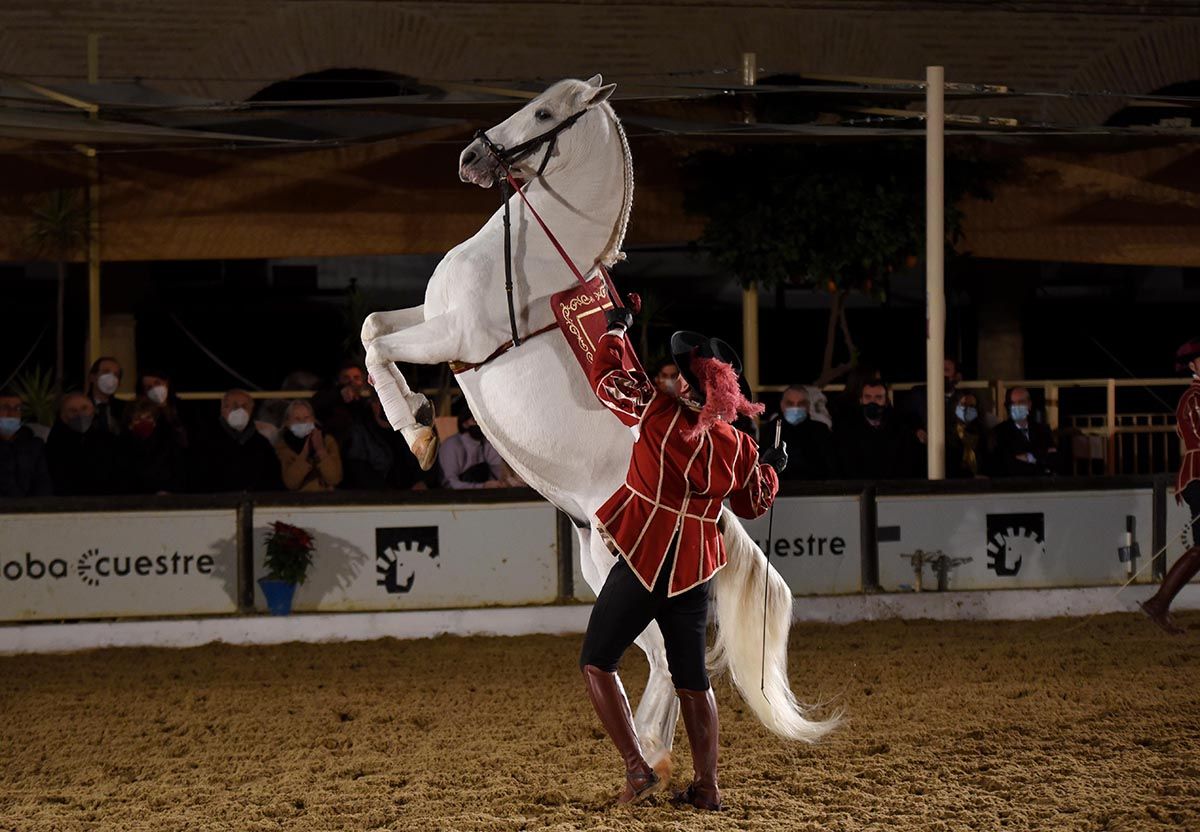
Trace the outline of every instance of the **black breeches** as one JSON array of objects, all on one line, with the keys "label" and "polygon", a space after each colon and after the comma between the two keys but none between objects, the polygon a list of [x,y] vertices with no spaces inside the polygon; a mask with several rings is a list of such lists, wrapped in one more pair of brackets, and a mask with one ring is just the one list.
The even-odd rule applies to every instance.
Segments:
[{"label": "black breeches", "polygon": [[708,581],[674,597],[667,597],[671,558],[664,563],[653,591],[648,592],[625,560],[619,556],[608,576],[591,613],[581,652],[580,666],[591,665],[607,672],[615,672],[622,656],[651,621],[657,621],[664,638],[669,668],[675,688],[704,692],[709,686],[705,660],[708,598]]},{"label": "black breeches", "polygon": [[1192,518],[1191,529],[1192,533],[1191,540],[1191,546],[1200,545],[1200,480],[1193,480],[1184,489],[1181,494]]}]

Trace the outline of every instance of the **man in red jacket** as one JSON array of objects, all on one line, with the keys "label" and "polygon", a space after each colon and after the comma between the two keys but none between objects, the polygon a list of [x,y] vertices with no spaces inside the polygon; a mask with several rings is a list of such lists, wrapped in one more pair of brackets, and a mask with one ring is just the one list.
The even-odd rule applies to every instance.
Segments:
[{"label": "man in red jacket", "polygon": [[1187,504],[1192,518],[1192,545],[1169,570],[1155,595],[1141,604],[1142,609],[1153,622],[1172,635],[1182,634],[1184,630],[1172,621],[1169,614],[1170,604],[1179,591],[1200,571],[1200,337],[1183,345],[1176,353],[1176,372],[1191,372],[1192,381],[1180,399],[1176,412],[1177,422],[1176,430],[1182,442],[1184,450],[1176,485],[1176,500]]},{"label": "man in red jacket", "polygon": [[717,778],[718,716],[705,665],[708,582],[727,560],[718,520],[723,499],[728,498],[735,513],[748,518],[762,516],[772,504],[786,460],[785,448],[770,449],[760,457],[754,439],[730,426],[739,414],[756,415],[763,406],[749,404],[738,387],[739,359],[726,343],[683,331],[672,336],[672,349],[685,383],[677,393],[664,392],[643,372],[623,366],[631,314],[622,308],[608,311],[609,330],[601,339],[588,375],[594,392],[616,417],[638,433],[625,482],[597,512],[598,531],[617,559],[597,599],[588,624],[580,660],[590,700],[626,765],[626,784],[617,802],[632,803],[666,786],[643,757],[634,728],[631,711],[616,671],[621,656],[651,621],[659,623],[693,756],[695,778],[678,799],[702,809],[721,809]]}]

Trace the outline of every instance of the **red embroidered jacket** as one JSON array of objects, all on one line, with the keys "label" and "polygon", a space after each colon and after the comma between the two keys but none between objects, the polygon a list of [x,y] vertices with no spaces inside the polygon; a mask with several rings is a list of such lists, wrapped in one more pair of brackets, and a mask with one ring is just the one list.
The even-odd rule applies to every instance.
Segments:
[{"label": "red embroidered jacket", "polygon": [[697,423],[698,412],[671,395],[662,393],[644,372],[623,368],[625,338],[607,334],[601,338],[588,374],[595,394],[626,426],[639,429],[625,483],[597,511],[600,531],[609,547],[624,557],[647,589],[651,591],[667,558],[669,545],[679,532],[667,594],[675,596],[705,582],[726,564],[726,552],[717,522],[723,500],[729,498],[734,513],[747,518],[759,517],[770,508],[779,486],[775,469],[758,463],[758,446],[752,438],[721,421],[704,435],[689,441],[682,434]]},{"label": "red embroidered jacket", "polygon": [[1193,481],[1200,479],[1200,379],[1194,379],[1181,398],[1176,411],[1177,424],[1176,429],[1183,446],[1183,456],[1177,478],[1176,497]]}]

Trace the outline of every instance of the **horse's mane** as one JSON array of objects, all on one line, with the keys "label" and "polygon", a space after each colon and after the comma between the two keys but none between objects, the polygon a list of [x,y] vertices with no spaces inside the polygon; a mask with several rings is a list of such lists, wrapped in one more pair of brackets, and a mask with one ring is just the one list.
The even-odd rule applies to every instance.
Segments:
[{"label": "horse's mane", "polygon": [[634,187],[632,157],[626,134],[620,121],[609,103],[605,101],[598,106],[613,122],[620,142],[623,159],[623,196],[620,214],[612,235],[597,261],[608,268],[625,259],[626,255],[621,251],[631,213]]}]

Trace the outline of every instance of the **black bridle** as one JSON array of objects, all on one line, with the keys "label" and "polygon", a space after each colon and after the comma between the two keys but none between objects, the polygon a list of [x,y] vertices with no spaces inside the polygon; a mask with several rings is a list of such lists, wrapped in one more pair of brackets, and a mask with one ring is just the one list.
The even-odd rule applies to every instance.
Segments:
[{"label": "black bridle", "polygon": [[588,111],[585,109],[575,113],[548,130],[511,148],[507,148],[492,141],[484,129],[477,130],[474,137],[482,142],[493,157],[507,173],[512,168],[534,154],[542,144],[547,144],[546,151],[534,177],[542,175],[555,148],[557,136],[574,125]]},{"label": "black bridle", "polygon": [[558,136],[571,127],[586,113],[586,109],[573,114],[552,128],[511,148],[507,148],[492,141],[483,128],[475,132],[475,138],[481,141],[497,163],[502,174],[495,178],[500,189],[503,209],[505,277],[505,285],[513,347],[520,346],[521,342],[517,329],[514,304],[511,247],[510,214],[509,200],[512,194],[512,168],[530,157],[545,143],[546,150],[534,178],[541,177],[555,148]]}]

